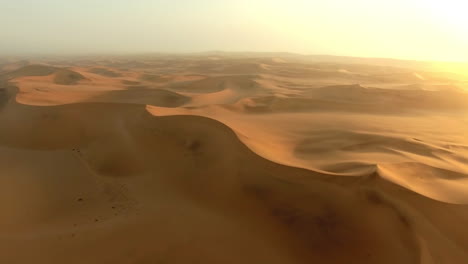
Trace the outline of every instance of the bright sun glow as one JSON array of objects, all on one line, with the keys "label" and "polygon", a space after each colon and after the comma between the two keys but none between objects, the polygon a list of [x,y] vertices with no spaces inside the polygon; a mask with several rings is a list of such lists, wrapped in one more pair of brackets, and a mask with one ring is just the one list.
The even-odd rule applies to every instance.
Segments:
[{"label": "bright sun glow", "polygon": [[468,39],[468,1],[464,0],[447,0],[443,1],[434,0],[430,1],[423,1],[424,4],[427,4],[434,15],[434,18],[439,22],[443,23],[445,28],[453,33],[459,35],[457,36],[461,38]]}]

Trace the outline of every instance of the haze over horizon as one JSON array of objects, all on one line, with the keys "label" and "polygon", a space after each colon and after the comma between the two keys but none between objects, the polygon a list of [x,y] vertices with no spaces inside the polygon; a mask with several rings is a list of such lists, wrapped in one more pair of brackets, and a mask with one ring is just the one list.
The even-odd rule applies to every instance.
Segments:
[{"label": "haze over horizon", "polygon": [[3,2],[0,23],[5,26],[0,28],[0,54],[7,55],[30,54],[65,54],[171,52],[202,52],[211,50],[266,52],[289,52],[305,54],[321,54],[366,57],[468,62],[468,18],[464,14],[468,6],[463,1],[451,0],[442,2],[417,0],[375,1],[368,0],[348,1],[339,0],[321,1],[294,0],[290,1],[242,0],[238,1],[182,0],[177,2],[165,0],[137,0],[97,1],[85,0],[77,2],[50,0],[39,1],[20,0]]}]

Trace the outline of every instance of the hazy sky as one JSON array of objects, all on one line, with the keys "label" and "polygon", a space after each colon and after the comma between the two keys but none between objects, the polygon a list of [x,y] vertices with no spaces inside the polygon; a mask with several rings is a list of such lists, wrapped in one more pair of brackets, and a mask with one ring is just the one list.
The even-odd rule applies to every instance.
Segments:
[{"label": "hazy sky", "polygon": [[0,53],[6,54],[23,53],[111,53],[122,52],[186,52],[215,50],[238,51],[285,51],[312,54],[323,54],[424,59],[468,61],[468,0],[462,0],[244,0],[13,0],[0,0]]}]

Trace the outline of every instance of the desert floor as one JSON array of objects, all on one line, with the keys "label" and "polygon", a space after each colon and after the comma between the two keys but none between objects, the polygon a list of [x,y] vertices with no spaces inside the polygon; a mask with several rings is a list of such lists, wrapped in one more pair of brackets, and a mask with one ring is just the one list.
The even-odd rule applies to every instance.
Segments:
[{"label": "desert floor", "polygon": [[433,70],[427,65],[409,62],[284,54],[250,54],[207,54],[46,58],[3,58],[0,64],[0,263],[39,264],[265,263],[428,264],[468,264],[468,77],[455,73]]}]

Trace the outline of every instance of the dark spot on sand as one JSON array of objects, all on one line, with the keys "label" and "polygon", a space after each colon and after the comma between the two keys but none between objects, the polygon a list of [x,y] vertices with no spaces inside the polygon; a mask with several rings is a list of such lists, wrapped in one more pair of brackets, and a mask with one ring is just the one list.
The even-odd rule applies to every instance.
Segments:
[{"label": "dark spot on sand", "polygon": [[380,205],[384,204],[385,202],[383,198],[378,192],[372,190],[369,190],[365,191],[365,196],[367,200],[371,203],[375,204]]},{"label": "dark spot on sand", "polygon": [[410,221],[407,216],[402,213],[399,211],[397,211],[398,218],[403,225],[407,227],[410,227],[411,225]]},{"label": "dark spot on sand", "polygon": [[193,141],[192,141],[187,144],[187,148],[190,150],[195,152],[195,151],[199,150],[201,146],[201,142],[199,140],[195,140]]},{"label": "dark spot on sand", "polygon": [[366,200],[375,205],[385,206],[386,207],[392,210],[396,215],[402,224],[407,227],[410,227],[410,221],[408,218],[395,204],[388,200],[375,190],[365,190],[364,193]]}]

